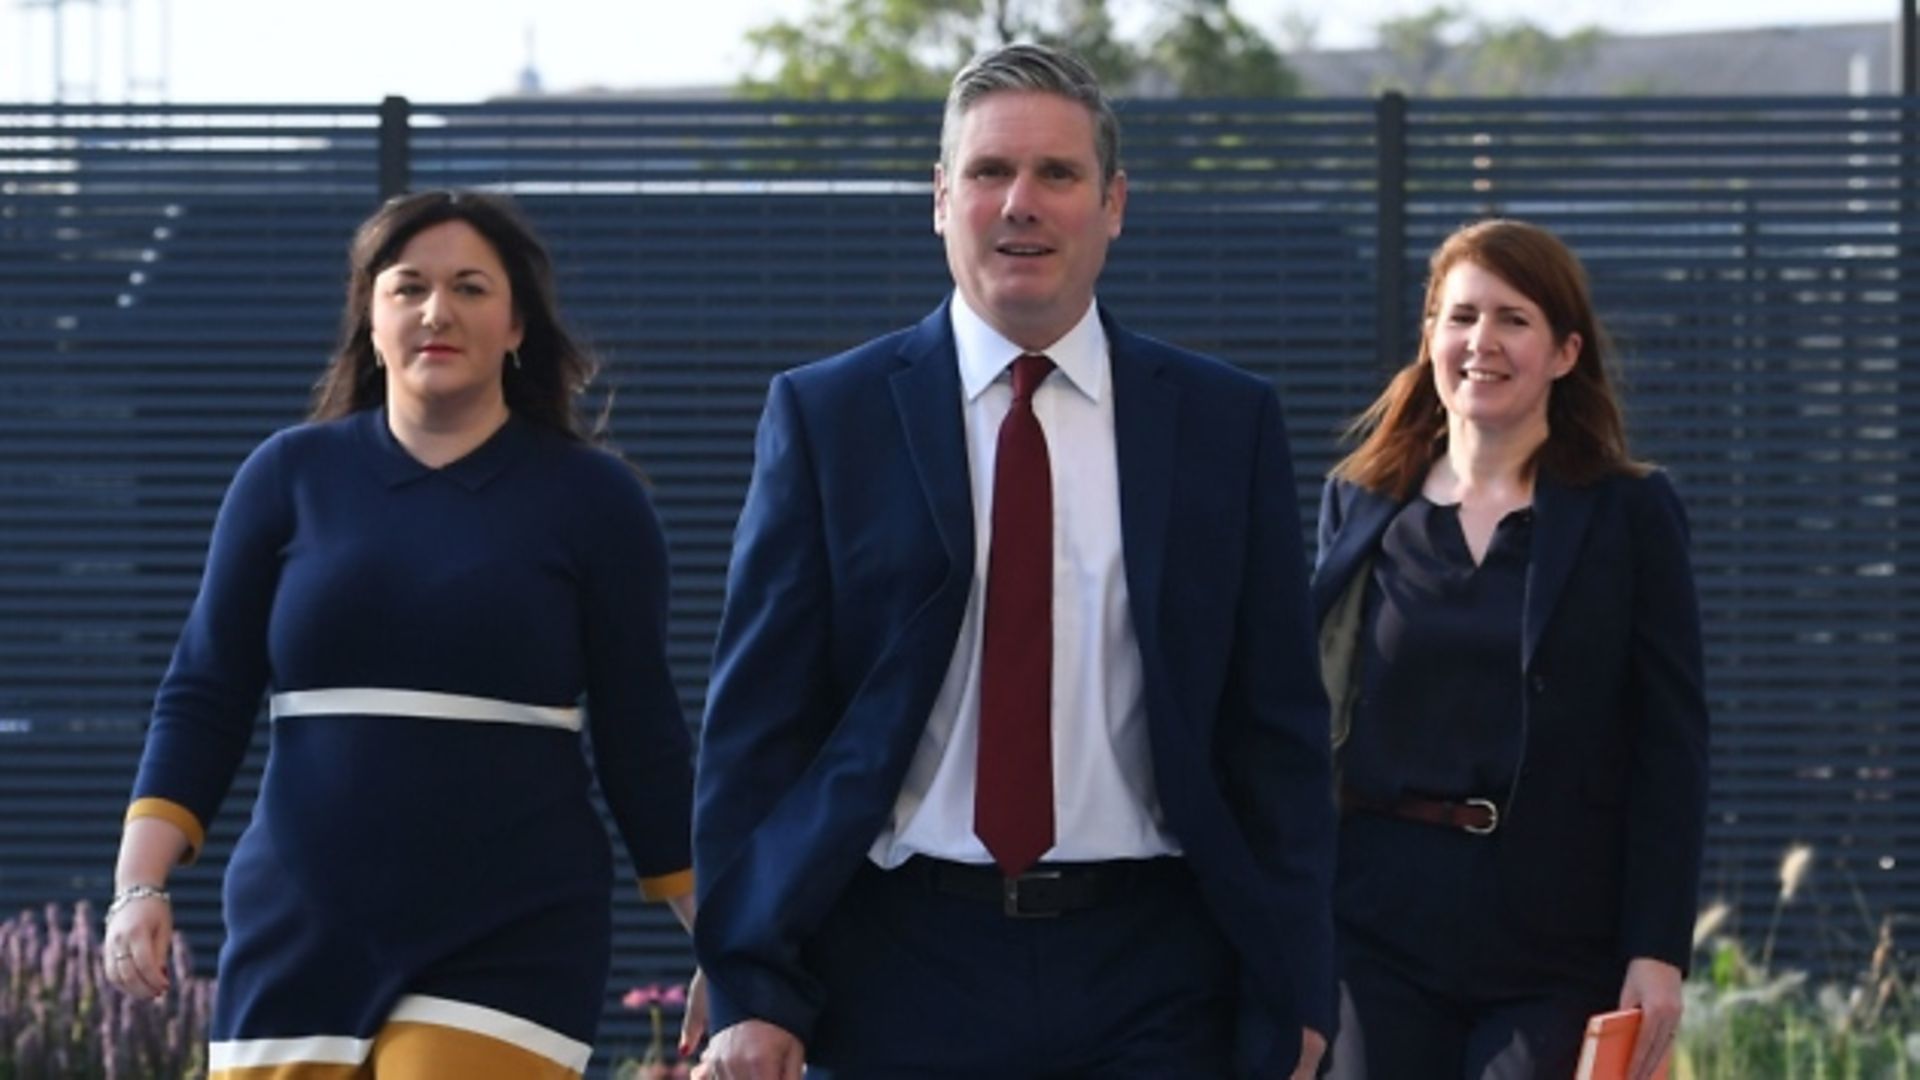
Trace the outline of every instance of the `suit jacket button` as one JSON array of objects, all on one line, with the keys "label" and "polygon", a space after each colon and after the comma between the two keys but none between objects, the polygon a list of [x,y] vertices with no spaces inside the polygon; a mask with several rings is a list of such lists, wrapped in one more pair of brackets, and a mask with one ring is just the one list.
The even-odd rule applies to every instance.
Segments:
[{"label": "suit jacket button", "polygon": [[1536,694],[1544,693],[1546,686],[1546,679],[1541,675],[1535,674],[1529,677],[1529,686],[1532,692]]}]

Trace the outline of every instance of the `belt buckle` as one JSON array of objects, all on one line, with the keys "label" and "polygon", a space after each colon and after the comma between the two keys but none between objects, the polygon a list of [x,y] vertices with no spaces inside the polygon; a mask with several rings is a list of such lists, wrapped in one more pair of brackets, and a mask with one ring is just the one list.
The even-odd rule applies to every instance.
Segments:
[{"label": "belt buckle", "polygon": [[1471,807],[1483,808],[1487,811],[1489,816],[1487,825],[1480,827],[1469,824],[1464,824],[1460,827],[1468,833],[1476,835],[1485,835],[1493,833],[1498,827],[1500,822],[1500,814],[1497,805],[1489,799],[1483,798],[1471,798],[1464,801],[1464,805]]},{"label": "belt buckle", "polygon": [[1022,883],[1039,881],[1058,882],[1064,875],[1058,870],[1027,871],[1016,877],[1002,879],[1003,912],[1006,917],[1023,919],[1056,918],[1061,913],[1057,910],[1047,911],[1028,910],[1021,905]]}]

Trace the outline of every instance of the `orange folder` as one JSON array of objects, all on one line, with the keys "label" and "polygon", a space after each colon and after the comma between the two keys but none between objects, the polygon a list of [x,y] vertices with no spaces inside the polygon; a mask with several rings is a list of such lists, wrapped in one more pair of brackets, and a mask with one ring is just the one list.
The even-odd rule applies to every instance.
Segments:
[{"label": "orange folder", "polygon": [[[1582,1050],[1574,1080],[1625,1080],[1641,1022],[1641,1012],[1638,1008],[1597,1014],[1589,1018]],[[1655,1080],[1668,1080],[1668,1062],[1662,1062],[1655,1074]]]}]

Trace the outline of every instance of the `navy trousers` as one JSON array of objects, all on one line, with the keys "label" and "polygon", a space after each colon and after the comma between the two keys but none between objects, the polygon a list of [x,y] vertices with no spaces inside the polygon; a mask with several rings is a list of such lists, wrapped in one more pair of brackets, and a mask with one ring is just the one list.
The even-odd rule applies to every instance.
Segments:
[{"label": "navy trousers", "polygon": [[1338,1080],[1565,1080],[1573,1075],[1587,1017],[1615,1007],[1625,966],[1611,942],[1529,936],[1504,912],[1493,861],[1498,834],[1484,836],[1418,823],[1354,813],[1342,823],[1335,900],[1341,1003],[1340,1026],[1323,1075]]},{"label": "navy trousers", "polygon": [[1230,1073],[1236,977],[1232,950],[1206,911],[1191,875],[1179,860],[1156,860],[1130,887],[1097,906],[1046,918],[1011,918],[993,901],[939,892],[923,875],[864,866],[804,954],[807,965],[826,984],[826,1004],[809,1049],[809,1080],[862,1080],[963,1077],[1112,1080],[1227,1077]]}]

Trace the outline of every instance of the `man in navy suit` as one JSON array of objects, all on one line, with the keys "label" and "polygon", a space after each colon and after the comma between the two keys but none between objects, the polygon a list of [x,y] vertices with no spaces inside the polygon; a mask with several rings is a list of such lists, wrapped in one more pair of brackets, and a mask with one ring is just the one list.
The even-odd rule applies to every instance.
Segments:
[{"label": "man in navy suit", "polygon": [[1334,1016],[1329,897],[1334,826],[1327,710],[1311,633],[1293,475],[1277,397],[1263,380],[1122,329],[1092,297],[1109,242],[1121,232],[1127,192],[1113,112],[1082,62],[1052,49],[1016,44],[979,57],[956,77],[944,117],[933,212],[957,289],[922,323],[774,379],[757,439],[755,472],[738,528],[701,746],[696,807],[697,953],[711,984],[714,1035],[700,1074],[719,1078],[868,1077],[1309,1077]]}]

